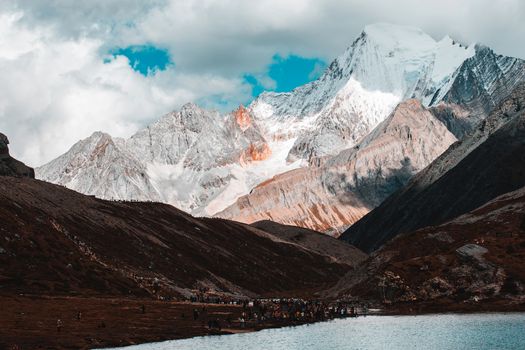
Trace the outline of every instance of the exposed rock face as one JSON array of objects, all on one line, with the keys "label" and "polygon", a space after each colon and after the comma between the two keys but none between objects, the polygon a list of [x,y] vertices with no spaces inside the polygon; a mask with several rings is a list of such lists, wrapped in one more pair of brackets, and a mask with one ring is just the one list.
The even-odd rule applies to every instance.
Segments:
[{"label": "exposed rock face", "polygon": [[525,185],[525,157],[525,112],[523,108],[525,99],[525,86],[521,85],[503,102],[495,109],[492,115],[482,122],[472,135],[454,145],[419,174],[404,188],[390,197],[377,208],[351,227],[343,234],[342,238],[369,252],[376,249],[396,235],[405,232],[410,232],[423,227],[439,224],[471,210],[493,198],[504,193],[512,191]]},{"label": "exposed rock face", "polygon": [[470,110],[465,107],[455,104],[450,104],[442,102],[437,105],[430,108],[430,112],[447,127],[450,132],[454,134],[457,139],[460,140],[473,131],[479,122],[478,118],[472,118],[472,114]]},{"label": "exposed rock face", "polygon": [[457,140],[447,128],[416,100],[409,100],[399,105],[391,115],[354,148],[343,151],[338,155],[327,160],[321,166],[295,170],[280,175],[257,186],[250,194],[240,198],[233,206],[218,214],[218,216],[245,222],[251,222],[266,219],[297,226],[312,228],[321,231],[328,231],[335,228],[331,233],[336,234],[357,220],[371,209],[378,205],[389,195],[407,182],[411,176],[426,166]]},{"label": "exposed rock face", "polygon": [[249,111],[243,106],[241,104],[237,110],[233,112],[236,121],[239,126],[243,131],[245,130],[252,125],[252,123]]},{"label": "exposed rock face", "polygon": [[152,125],[138,132],[126,141],[125,148],[148,162],[160,164],[173,165],[179,164],[191,171],[206,171],[216,167],[223,166],[238,162],[241,153],[252,143],[262,143],[266,141],[256,126],[250,123],[249,114],[243,119],[231,114],[223,116],[216,112],[204,110],[193,104],[185,104],[179,112],[168,114]]},{"label": "exposed rock face", "polygon": [[9,142],[7,136],[1,133],[0,134],[0,156],[3,157],[8,156],[9,154],[9,150],[8,146]]},{"label": "exposed rock face", "polygon": [[260,161],[265,160],[269,158],[271,154],[271,151],[267,143],[259,144],[261,145],[256,145],[252,143],[248,148],[246,152],[242,155],[244,156],[241,160],[241,162],[248,160],[256,161]]},{"label": "exposed rock face", "polygon": [[525,187],[500,196],[478,208],[453,220],[438,226],[430,226],[414,232],[403,234],[385,244],[380,250],[373,254],[371,259],[358,270],[347,274],[331,292],[333,296],[351,296],[363,298],[406,310],[411,307],[415,311],[453,311],[503,309],[512,310],[523,305],[525,298],[525,274],[522,267],[525,262]]},{"label": "exposed rock face", "polygon": [[0,176],[6,176],[25,177],[34,178],[35,176],[34,170],[23,163],[15,159],[10,156],[8,147],[9,141],[6,135],[0,133]]},{"label": "exposed rock face", "polygon": [[437,118],[444,122],[457,138],[461,139],[467,134],[473,132],[480,122],[484,119],[525,81],[525,61],[515,58],[495,54],[491,49],[477,44],[474,56],[465,60],[459,69],[455,72],[448,90],[442,88],[433,95],[431,100],[425,100],[428,104],[434,106],[433,111]]},{"label": "exposed rock face", "polygon": [[[241,105],[237,110],[233,112],[233,116],[236,122],[239,126],[242,131],[245,132],[251,127],[255,132],[256,136],[249,139],[253,140],[249,145],[245,152],[241,154],[241,164],[251,161],[262,161],[267,159],[271,156],[271,151],[270,147],[263,136],[261,134],[260,130],[255,126],[249,111],[245,107]],[[254,131],[251,132],[253,135]]]},{"label": "exposed rock face", "polygon": [[488,251],[489,250],[477,244],[466,244],[466,245],[460,247],[460,248],[456,249],[456,251],[460,256],[461,257],[468,260],[469,259],[475,259],[479,261],[483,261],[484,260],[483,255],[487,253]]},{"label": "exposed rock face", "polygon": [[83,195],[65,188],[41,181],[0,176],[0,230],[2,237],[0,244],[0,275],[2,279],[2,293],[16,294],[20,293],[89,296],[95,295],[185,297],[197,288],[206,287],[219,293],[250,296],[265,295],[279,296],[289,291],[308,296],[325,286],[336,282],[340,275],[352,268],[349,264],[338,262],[299,244],[286,242],[267,232],[245,225],[218,219],[197,219],[169,205],[154,203],[110,202]]},{"label": "exposed rock face", "polygon": [[480,120],[487,116],[490,112],[511,94],[517,85],[525,81],[525,61],[515,58],[495,54],[490,48],[478,44],[475,48],[475,55],[467,59],[456,72],[456,76],[453,83],[450,88],[443,97],[443,101],[465,107],[472,111],[472,118]]},{"label": "exposed rock face", "polygon": [[[314,195],[290,201],[290,191],[301,187],[295,186],[299,173],[303,179],[315,178],[325,172],[332,174],[325,165],[321,171],[311,168],[307,171],[290,173],[290,179],[294,179],[294,185],[285,185],[284,176],[280,176],[277,181],[266,182],[236,204],[219,215],[246,221],[259,220],[267,218],[285,223],[314,228],[315,230],[340,229],[351,224],[364,213],[378,205],[389,195],[404,185],[410,176],[430,163],[434,159],[421,154],[424,159],[412,170],[408,165],[408,170],[397,176],[387,185],[375,185],[364,190],[367,182],[363,180],[357,188],[351,183],[343,189],[337,183],[347,183],[346,179],[323,178],[321,188],[329,188],[329,191],[316,191]],[[478,46],[470,57],[447,79],[442,88],[435,90],[430,98],[423,97],[427,104],[433,105],[430,110],[434,117],[423,120],[439,124],[438,119],[456,138],[461,139],[474,130],[478,123],[486,117],[489,111],[506,97],[511,89],[524,80],[525,69],[522,60],[495,55],[490,49]],[[361,196],[361,200],[350,204],[355,209],[343,214],[348,218],[340,220],[339,215],[347,204],[343,200],[331,206],[330,194],[335,192],[337,197],[348,191],[352,192],[343,197]],[[296,141],[288,159],[295,159],[292,155],[294,149],[303,152],[312,165],[334,161],[316,158],[319,154],[309,148],[311,143],[300,144]],[[393,166],[387,162],[383,164],[377,162],[364,167],[366,173],[357,174],[361,178],[368,178],[367,173],[381,172],[385,169],[399,169],[399,166]],[[330,119],[319,118],[318,130],[333,125],[337,128],[344,124],[337,122],[332,124],[336,115],[332,113]],[[443,151],[453,142],[454,138],[437,139],[436,142],[445,141],[438,150]],[[359,147],[366,147],[367,139],[372,139],[379,134],[374,130],[359,143]],[[390,140],[383,139],[383,150],[389,154],[388,144]],[[312,191],[313,184],[305,183],[303,191]],[[262,188],[267,188],[271,184],[281,189],[273,191],[266,189],[263,193]],[[484,123],[493,124],[502,119],[494,117]],[[349,179],[354,175],[350,172],[339,172]],[[282,205],[283,192],[286,193],[288,204]],[[335,159],[354,151],[342,151]],[[427,88],[423,95],[428,96],[432,89]],[[425,155],[436,157],[440,152]],[[297,208],[292,213],[288,212],[291,207]],[[262,203],[257,197],[264,198]],[[420,113],[413,109],[411,113]],[[320,203],[308,203],[316,200]],[[316,150],[322,149],[315,145]],[[443,89],[449,89],[447,94]]]},{"label": "exposed rock face", "polygon": [[[354,199],[353,206],[342,206],[337,198],[329,194],[321,182],[321,169],[301,168],[276,176],[254,188],[250,194],[239,198],[234,205],[221,212],[217,216],[248,223],[263,220],[271,220],[286,224],[309,228],[324,232],[334,227],[338,227],[348,219],[352,217],[356,220],[368,212],[367,204],[358,197]],[[334,231],[330,234],[337,235],[337,231]]]}]

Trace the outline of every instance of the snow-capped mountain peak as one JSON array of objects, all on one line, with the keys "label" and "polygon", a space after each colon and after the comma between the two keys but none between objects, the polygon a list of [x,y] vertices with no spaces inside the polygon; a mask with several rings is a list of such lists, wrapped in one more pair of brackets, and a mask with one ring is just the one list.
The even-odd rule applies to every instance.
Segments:
[{"label": "snow-capped mountain peak", "polygon": [[437,41],[419,29],[411,27],[386,24],[376,24],[367,26],[347,50],[333,61],[319,79],[296,89],[289,93],[271,93],[263,94],[249,106],[257,119],[261,121],[263,129],[269,129],[267,121],[273,126],[278,122],[280,130],[286,130],[285,135],[296,140],[289,154],[288,160],[304,159],[314,163],[319,157],[336,154],[341,150],[352,146],[389,115],[398,103],[410,98],[419,98],[428,106],[432,101],[437,103],[445,96],[457,70],[463,62],[474,54],[474,49],[464,47],[448,37]]},{"label": "snow-capped mountain peak", "polygon": [[[368,25],[345,51],[331,62],[319,79],[284,93],[264,92],[247,107],[241,106],[233,112],[224,114],[203,109],[192,103],[185,104],[180,110],[169,113],[126,140],[117,139],[98,133],[76,144],[64,155],[36,170],[38,178],[65,185],[81,192],[107,198],[160,200],[197,215],[211,215],[224,209],[258,185],[278,174],[300,167],[318,165],[328,158],[354,146],[390,115],[399,103],[414,98],[421,101],[424,107],[455,104],[469,111],[476,111],[476,118],[458,123],[463,130],[482,118],[503,92],[494,94],[503,84],[507,90],[525,79],[523,61],[496,55],[490,50],[477,45],[464,46],[447,36],[438,41],[417,28],[386,24]],[[444,115],[443,118],[453,119],[455,115]]]},{"label": "snow-capped mountain peak", "polygon": [[418,51],[431,50],[435,44],[435,40],[419,28],[409,26],[397,25],[386,23],[378,23],[365,26],[362,32],[362,36],[366,37],[370,41],[374,42],[375,45],[386,50],[394,50],[398,49]]}]

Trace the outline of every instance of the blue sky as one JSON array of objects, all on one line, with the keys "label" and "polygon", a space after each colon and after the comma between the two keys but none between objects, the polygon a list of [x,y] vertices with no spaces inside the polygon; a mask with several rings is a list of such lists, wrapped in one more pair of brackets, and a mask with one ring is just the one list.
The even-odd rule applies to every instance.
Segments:
[{"label": "blue sky", "polygon": [[173,63],[167,50],[158,48],[152,45],[136,45],[132,46],[129,46],[125,48],[120,48],[112,50],[111,54],[114,56],[120,55],[125,56],[128,58],[130,66],[135,70],[146,76],[160,70],[165,70],[167,66]]},{"label": "blue sky", "polygon": [[[254,73],[248,72],[243,75],[243,81],[251,86],[253,98],[257,97],[261,92],[266,91],[287,92],[292,90],[297,87],[316,79],[320,76],[326,67],[326,62],[320,58],[307,58],[292,54],[285,57],[275,54],[263,73]],[[145,76],[152,75],[156,72],[165,70],[169,66],[176,68],[174,62],[170,56],[168,50],[145,44],[146,45],[137,45],[115,49],[110,52],[114,57],[119,55],[127,57],[131,68]],[[214,101],[220,105],[226,105],[230,102],[238,102],[236,101],[226,101],[219,96],[215,96]]]},{"label": "blue sky", "polygon": [[274,83],[274,86],[270,86],[253,74],[244,74],[244,80],[252,86],[252,96],[257,97],[262,91],[269,90],[279,92],[287,92],[292,90],[297,87],[316,79],[321,75],[327,64],[320,58],[306,58],[295,55],[291,55],[284,57],[277,54],[272,57],[272,62],[268,65],[267,70],[264,74],[263,78],[270,78],[270,81]]}]

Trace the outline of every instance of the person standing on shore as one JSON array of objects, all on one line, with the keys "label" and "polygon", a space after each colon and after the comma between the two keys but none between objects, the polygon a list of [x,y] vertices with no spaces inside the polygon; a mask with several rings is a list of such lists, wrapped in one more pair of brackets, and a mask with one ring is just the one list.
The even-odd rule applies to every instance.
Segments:
[{"label": "person standing on shore", "polygon": [[199,313],[197,309],[195,308],[194,307],[193,314],[193,319],[194,321],[198,320],[199,316]]},{"label": "person standing on shore", "polygon": [[57,329],[58,334],[61,331],[62,327],[62,323],[61,319],[57,319],[56,325]]}]

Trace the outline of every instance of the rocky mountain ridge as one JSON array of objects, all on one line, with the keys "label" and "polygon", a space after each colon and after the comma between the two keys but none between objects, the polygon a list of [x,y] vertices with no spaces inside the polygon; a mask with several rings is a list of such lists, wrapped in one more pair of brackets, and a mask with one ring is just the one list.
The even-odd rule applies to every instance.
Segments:
[{"label": "rocky mountain ridge", "polygon": [[[287,93],[265,92],[248,107],[223,115],[188,104],[178,112],[170,113],[126,140],[111,139],[109,147],[97,148],[101,136],[97,133],[80,142],[64,155],[36,170],[38,178],[63,185],[75,190],[102,198],[159,201],[171,204],[195,215],[208,216],[224,213],[244,221],[273,218],[269,216],[252,216],[256,208],[248,209],[247,217],[241,218],[237,209],[257,200],[240,203],[242,197],[258,191],[263,185],[288,176],[297,178],[308,187],[320,189],[300,200],[307,200],[301,208],[288,211],[294,201],[283,207],[284,223],[292,223],[316,229],[326,228],[340,230],[365,214],[389,194],[404,184],[410,176],[426,165],[421,163],[403,176],[403,181],[374,196],[374,200],[345,209],[339,200],[323,204],[327,197],[361,197],[359,193],[345,193],[356,189],[332,177],[322,175],[319,167],[325,163],[335,163],[340,154],[348,154],[396,109],[397,105],[411,98],[419,100],[457,138],[462,138],[474,128],[500,100],[518,83],[525,80],[525,66],[521,60],[497,55],[489,49],[479,45],[464,47],[447,36],[438,42],[417,28],[379,24],[366,27],[361,34],[343,54],[332,62],[319,79]],[[400,169],[399,165],[377,163],[364,167],[372,173]],[[444,142],[420,157],[435,156],[451,143],[447,137]],[[284,180],[284,188],[274,191],[268,203],[282,203],[281,193],[288,192]],[[95,157],[94,150],[109,152]],[[385,154],[378,159],[387,159],[390,155]],[[306,179],[313,181],[310,187]]]},{"label": "rocky mountain ridge", "polygon": [[328,159],[320,166],[299,169],[282,174],[257,186],[251,193],[238,199],[235,205],[216,215],[229,219],[246,222],[268,219],[287,224],[311,228],[324,232],[328,231],[336,236],[366,213],[381,203],[388,195],[407,183],[411,176],[424,168],[458,139],[427,109],[417,100],[412,99],[400,104],[392,114],[354,147],[343,151],[336,156]]}]

